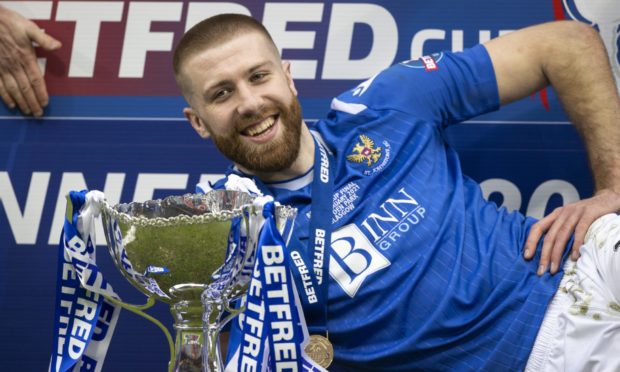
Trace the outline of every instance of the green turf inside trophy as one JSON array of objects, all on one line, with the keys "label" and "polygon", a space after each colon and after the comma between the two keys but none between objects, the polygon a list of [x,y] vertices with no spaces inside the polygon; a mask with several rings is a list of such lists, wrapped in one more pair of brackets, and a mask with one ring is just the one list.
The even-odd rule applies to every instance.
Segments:
[{"label": "green turf inside trophy", "polygon": [[[245,192],[217,190],[205,194],[190,194],[140,203],[120,204],[113,207],[105,203],[102,212],[105,233],[109,250],[117,267],[126,278],[149,298],[147,304],[140,306],[119,303],[122,307],[147,318],[159,326],[165,333],[169,343],[171,358],[168,371],[222,371],[222,362],[217,342],[219,332],[224,324],[243,309],[232,310],[228,302],[239,297],[247,286],[247,282],[240,273],[252,255],[251,245],[245,242],[252,242],[250,221],[252,197]],[[175,344],[165,326],[142,311],[154,303],[155,299],[169,303],[172,312],[176,334]],[[292,223],[296,210],[279,206],[280,210],[275,216],[281,227],[288,221]]]}]

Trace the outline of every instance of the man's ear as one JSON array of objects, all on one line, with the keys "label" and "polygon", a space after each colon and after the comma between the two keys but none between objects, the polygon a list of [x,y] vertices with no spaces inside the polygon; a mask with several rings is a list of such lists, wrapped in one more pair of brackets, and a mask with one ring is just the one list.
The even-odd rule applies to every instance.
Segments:
[{"label": "man's ear", "polygon": [[289,87],[296,97],[298,94],[292,77],[290,68],[291,64],[290,61],[282,61],[282,67],[285,73]]},{"label": "man's ear", "polygon": [[184,115],[190,123],[193,128],[198,134],[202,138],[206,139],[210,137],[210,134],[205,124],[194,111],[189,107],[187,107],[182,110]]}]

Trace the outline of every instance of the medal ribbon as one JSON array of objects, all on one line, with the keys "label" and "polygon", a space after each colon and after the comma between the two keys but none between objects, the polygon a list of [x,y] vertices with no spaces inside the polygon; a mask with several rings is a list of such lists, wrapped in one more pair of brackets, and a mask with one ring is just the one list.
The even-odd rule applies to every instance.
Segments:
[{"label": "medal ribbon", "polygon": [[254,247],[255,254],[254,267],[247,294],[244,298],[246,309],[233,324],[229,346],[233,348],[225,371],[278,371],[282,370],[299,371],[326,371],[309,358],[303,349],[307,342],[308,336],[302,308],[290,269],[289,254],[285,241],[280,232],[286,236],[290,234],[292,222],[279,229],[276,224],[274,202],[269,202],[263,206],[261,215],[251,216],[248,249]]},{"label": "medal ribbon", "polygon": [[105,299],[102,294],[118,299],[109,283],[104,279],[95,262],[94,220],[99,214],[99,203],[103,201],[103,193],[80,191],[67,194],[67,211],[61,240],[58,251],[58,273],[53,347],[49,371],[64,371],[75,369],[93,371],[100,371],[121,309]]},{"label": "medal ribbon", "polygon": [[[312,192],[311,214],[307,246],[306,250],[296,238],[297,244],[291,244],[291,256],[296,264],[296,270],[293,271],[297,288],[304,288],[300,296],[304,305],[305,313],[312,323],[309,327],[310,333],[326,335],[327,329],[327,309],[329,274],[329,252],[331,248],[331,234],[333,210],[334,166],[333,156],[315,139],[315,147]],[[308,269],[311,263],[312,271]],[[305,265],[300,264],[302,260]]]}]

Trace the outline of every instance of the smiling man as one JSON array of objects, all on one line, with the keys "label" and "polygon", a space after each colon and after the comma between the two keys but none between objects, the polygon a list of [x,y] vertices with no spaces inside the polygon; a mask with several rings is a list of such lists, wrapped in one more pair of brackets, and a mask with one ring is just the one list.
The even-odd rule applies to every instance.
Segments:
[{"label": "smiling man", "polygon": [[204,138],[210,137],[222,153],[234,162],[243,172],[255,174],[265,181],[285,179],[307,171],[311,167],[313,156],[313,144],[308,128],[302,124],[301,110],[294,85],[290,75],[290,65],[280,61],[277,50],[273,44],[265,42],[265,34],[245,32],[237,38],[221,43],[229,34],[220,29],[217,35],[203,35],[196,29],[196,44],[203,38],[212,37],[213,46],[208,53],[199,53],[190,46],[179,50],[175,56],[175,68],[177,79],[191,108],[185,108],[184,113],[196,131]]},{"label": "smiling man", "polygon": [[[234,163],[227,174],[252,178],[265,194],[299,209],[296,229],[290,242],[292,269],[311,333],[327,337],[334,347],[334,361],[329,370],[538,370],[589,369],[614,370],[620,369],[620,255],[612,248],[620,238],[620,220],[614,213],[620,209],[620,103],[603,46],[594,30],[575,22],[560,22],[526,28],[459,53],[444,52],[397,64],[333,100],[328,115],[310,130],[303,120],[288,62],[282,62],[273,41],[261,24],[249,17],[228,14],[209,18],[188,31],[174,52],[175,77],[190,107],[183,112],[199,135],[213,140],[220,151]],[[443,140],[445,128],[526,96],[551,83],[586,143],[597,192],[592,197],[558,209],[539,221],[500,209],[484,200],[477,184],[462,174],[456,152]],[[564,274],[563,267],[569,253],[578,258],[580,246],[582,258]],[[224,187],[224,179],[214,187]]]}]

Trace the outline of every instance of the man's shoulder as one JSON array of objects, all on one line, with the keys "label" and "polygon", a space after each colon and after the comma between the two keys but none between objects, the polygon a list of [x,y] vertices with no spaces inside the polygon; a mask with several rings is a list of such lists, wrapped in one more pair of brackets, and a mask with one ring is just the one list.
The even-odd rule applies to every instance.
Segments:
[{"label": "man's shoulder", "polygon": [[463,71],[475,71],[474,66],[482,66],[490,63],[489,59],[483,46],[479,45],[457,53],[447,51],[429,54],[418,58],[403,61],[394,64],[334,98],[331,104],[331,110],[341,111],[351,114],[357,114],[368,108],[375,109],[401,109],[408,112],[427,109],[429,95],[435,95],[465,83],[476,77],[463,74]]}]

